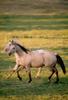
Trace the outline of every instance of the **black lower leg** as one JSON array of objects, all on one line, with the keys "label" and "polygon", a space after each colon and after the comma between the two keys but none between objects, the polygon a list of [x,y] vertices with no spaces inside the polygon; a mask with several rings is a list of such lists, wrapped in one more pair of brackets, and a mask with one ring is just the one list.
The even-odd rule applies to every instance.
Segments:
[{"label": "black lower leg", "polygon": [[22,80],[22,78],[18,75],[19,80]]},{"label": "black lower leg", "polygon": [[19,74],[19,72],[17,72],[17,77],[18,75],[19,80],[23,80],[22,79]]},{"label": "black lower leg", "polygon": [[30,83],[32,80],[31,73],[29,71],[29,79],[28,83]]},{"label": "black lower leg", "polygon": [[56,77],[57,75],[56,82],[54,83],[58,83],[59,82],[58,71],[56,69]]},{"label": "black lower leg", "polygon": [[52,73],[48,78],[50,82],[50,80],[55,71],[53,70],[52,69]]}]

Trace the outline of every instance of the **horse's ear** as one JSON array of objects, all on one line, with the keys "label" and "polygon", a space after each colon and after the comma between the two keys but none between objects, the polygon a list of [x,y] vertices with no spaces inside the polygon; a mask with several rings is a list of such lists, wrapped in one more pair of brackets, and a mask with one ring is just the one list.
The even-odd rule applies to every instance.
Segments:
[{"label": "horse's ear", "polygon": [[13,43],[14,43],[14,40],[10,41]]},{"label": "horse's ear", "polygon": [[9,40],[9,42],[13,42],[13,40]]},{"label": "horse's ear", "polygon": [[10,40],[10,41],[13,45],[15,42],[14,40]]}]

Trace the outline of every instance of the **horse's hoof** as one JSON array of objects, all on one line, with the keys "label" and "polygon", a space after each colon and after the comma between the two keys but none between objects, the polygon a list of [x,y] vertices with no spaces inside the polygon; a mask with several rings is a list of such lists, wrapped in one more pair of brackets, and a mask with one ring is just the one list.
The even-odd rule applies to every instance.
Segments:
[{"label": "horse's hoof", "polygon": [[57,84],[60,82],[58,81],[53,82],[56,84]]},{"label": "horse's hoof", "polygon": [[48,77],[48,83],[52,82],[51,81],[51,77]]},{"label": "horse's hoof", "polygon": [[20,76],[19,80],[22,81],[22,78]]},{"label": "horse's hoof", "polygon": [[56,84],[58,84],[58,82],[53,82]]},{"label": "horse's hoof", "polygon": [[48,83],[51,83],[51,80],[48,79]]},{"label": "horse's hoof", "polygon": [[29,80],[28,83],[31,83],[32,80]]},{"label": "horse's hoof", "polygon": [[58,78],[55,82],[57,85],[59,83],[59,79]]},{"label": "horse's hoof", "polygon": [[51,78],[52,77],[48,77],[49,82]]}]

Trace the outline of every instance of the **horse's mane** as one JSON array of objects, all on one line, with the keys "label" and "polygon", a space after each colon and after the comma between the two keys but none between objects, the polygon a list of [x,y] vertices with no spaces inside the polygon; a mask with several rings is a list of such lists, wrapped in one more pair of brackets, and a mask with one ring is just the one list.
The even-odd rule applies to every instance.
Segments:
[{"label": "horse's mane", "polygon": [[17,43],[15,44],[17,45],[26,53],[28,53],[29,50],[30,52],[30,50]]}]

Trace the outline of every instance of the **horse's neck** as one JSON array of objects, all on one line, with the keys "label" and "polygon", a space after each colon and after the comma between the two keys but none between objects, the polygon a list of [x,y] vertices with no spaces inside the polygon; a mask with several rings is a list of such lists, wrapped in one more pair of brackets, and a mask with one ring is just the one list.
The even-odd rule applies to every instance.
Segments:
[{"label": "horse's neck", "polygon": [[24,56],[25,54],[26,56],[26,53],[21,51],[17,51],[16,53],[15,51],[15,55],[16,59],[18,59]]}]

